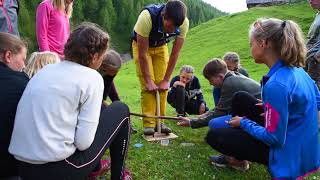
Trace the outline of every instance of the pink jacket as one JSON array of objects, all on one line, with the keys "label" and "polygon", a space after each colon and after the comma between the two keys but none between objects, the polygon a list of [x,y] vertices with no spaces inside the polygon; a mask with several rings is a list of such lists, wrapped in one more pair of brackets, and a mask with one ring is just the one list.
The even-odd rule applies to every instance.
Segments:
[{"label": "pink jacket", "polygon": [[37,6],[36,19],[36,32],[37,40],[40,51],[47,51],[56,52],[60,57],[64,57],[64,46],[68,39],[70,34],[70,28],[69,19],[66,14],[54,8],[52,2],[49,0],[45,0]]}]

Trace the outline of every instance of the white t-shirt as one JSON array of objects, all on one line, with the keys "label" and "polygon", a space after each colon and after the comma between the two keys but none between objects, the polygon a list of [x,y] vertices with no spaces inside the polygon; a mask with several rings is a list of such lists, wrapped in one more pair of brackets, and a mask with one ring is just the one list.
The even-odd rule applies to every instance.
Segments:
[{"label": "white t-shirt", "polygon": [[62,160],[68,157],[74,153],[76,149],[83,150],[89,148],[93,141],[97,128],[99,120],[104,85],[101,75],[95,70],[70,61],[64,61],[57,64],[51,64],[46,66],[35,75],[29,82],[18,104],[12,136],[9,151],[18,160],[34,164],[40,164]]}]

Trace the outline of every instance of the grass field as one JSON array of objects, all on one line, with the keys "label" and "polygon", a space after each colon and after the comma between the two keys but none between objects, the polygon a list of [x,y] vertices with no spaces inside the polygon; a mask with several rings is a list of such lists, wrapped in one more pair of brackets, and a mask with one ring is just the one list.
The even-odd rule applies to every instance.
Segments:
[{"label": "grass field", "polygon": [[[127,165],[133,174],[134,179],[204,179],[221,179],[251,180],[270,179],[267,169],[263,166],[255,164],[251,164],[250,170],[244,173],[228,169],[219,169],[208,165],[207,160],[209,155],[219,154],[213,150],[203,141],[208,128],[194,129],[177,127],[174,122],[168,122],[169,125],[180,138],[170,141],[169,147],[162,146],[158,143],[148,143],[141,138],[142,130],[142,123],[140,119],[132,117],[134,127],[138,129],[138,133],[132,136],[130,146],[127,162]],[[199,77],[204,92],[204,96],[209,106],[213,108],[213,102],[211,92],[212,87],[210,87],[207,81],[201,75],[202,69],[208,60],[214,57],[221,57],[226,51],[234,51],[240,54],[242,64],[249,72],[251,77],[259,82],[261,76],[267,72],[267,68],[262,65],[258,65],[254,63],[250,54],[248,39],[248,30],[251,23],[259,17],[274,17],[293,20],[297,22],[306,34],[311,23],[312,23],[315,13],[306,2],[301,4],[287,5],[265,8],[256,8],[242,13],[234,14],[209,21],[198,26],[190,30],[184,47],[175,70],[175,75],[183,64],[189,64],[195,67],[197,76]],[[140,112],[140,87],[136,76],[134,63],[131,61],[124,65],[116,79],[116,84],[122,100],[129,105],[132,112]],[[179,146],[181,142],[190,142],[195,144],[194,146],[186,147]],[[174,110],[169,107],[167,111],[167,115],[175,115]],[[320,179],[319,173],[309,177],[310,180],[316,179]],[[144,146],[138,149],[133,146],[136,143],[142,143]]]}]

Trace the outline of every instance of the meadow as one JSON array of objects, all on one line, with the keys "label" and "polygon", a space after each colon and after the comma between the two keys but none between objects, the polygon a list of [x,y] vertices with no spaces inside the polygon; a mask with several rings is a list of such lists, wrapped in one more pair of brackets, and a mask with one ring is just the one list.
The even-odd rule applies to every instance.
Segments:
[{"label": "meadow", "polygon": [[[179,127],[173,122],[166,122],[179,137],[177,139],[171,140],[169,146],[161,146],[160,143],[149,143],[142,138],[142,122],[140,118],[132,117],[134,127],[138,129],[138,133],[132,135],[127,160],[127,166],[133,174],[134,179],[152,180],[155,179],[195,179],[204,180],[208,179],[229,180],[262,180],[271,178],[266,167],[253,163],[250,164],[250,170],[246,172],[241,172],[229,169],[222,169],[211,166],[207,163],[209,155],[220,154],[213,150],[205,143],[204,138],[207,132],[207,128],[194,129],[183,127]],[[316,12],[309,7],[308,3],[295,4],[269,7],[254,8],[244,12],[234,14],[211,20],[191,29],[188,34],[173,75],[176,75],[182,65],[187,64],[194,66],[196,70],[196,75],[200,80],[205,99],[209,107],[213,108],[212,88],[202,75],[202,69],[207,61],[215,57],[221,58],[225,52],[230,51],[237,52],[240,56],[242,66],[248,70],[251,77],[259,82],[261,77],[269,70],[263,65],[257,65],[251,57],[248,36],[248,31],[251,23],[259,17],[272,17],[289,20],[293,20],[300,25],[305,34],[307,34],[308,29],[312,22]],[[132,112],[141,112],[140,105],[140,86],[136,74],[134,61],[128,61],[122,68],[115,80],[122,101],[128,104]],[[176,116],[174,111],[168,104],[167,115]],[[320,179],[320,173],[309,176],[309,180]],[[187,142],[194,143],[194,146],[185,147],[179,144],[183,142]],[[134,143],[142,143],[144,147],[138,148],[134,147]],[[109,178],[109,174],[105,176]]]}]

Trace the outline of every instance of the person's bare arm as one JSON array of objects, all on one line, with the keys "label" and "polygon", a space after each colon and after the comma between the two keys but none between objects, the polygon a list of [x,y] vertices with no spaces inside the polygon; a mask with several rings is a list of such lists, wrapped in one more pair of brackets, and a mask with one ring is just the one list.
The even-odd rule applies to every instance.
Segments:
[{"label": "person's bare arm", "polygon": [[138,59],[140,67],[141,72],[144,80],[146,84],[146,90],[149,91],[156,91],[158,87],[156,86],[154,82],[151,78],[148,64],[147,57],[147,53],[149,46],[149,39],[141,36],[138,33],[137,36],[138,54]]},{"label": "person's bare arm", "polygon": [[160,82],[159,87],[160,90],[167,90],[169,87],[169,80],[172,73],[175,67],[177,60],[179,56],[180,51],[184,43],[184,38],[180,37],[177,37],[173,45],[171,54],[169,60],[167,69],[163,80]]}]

